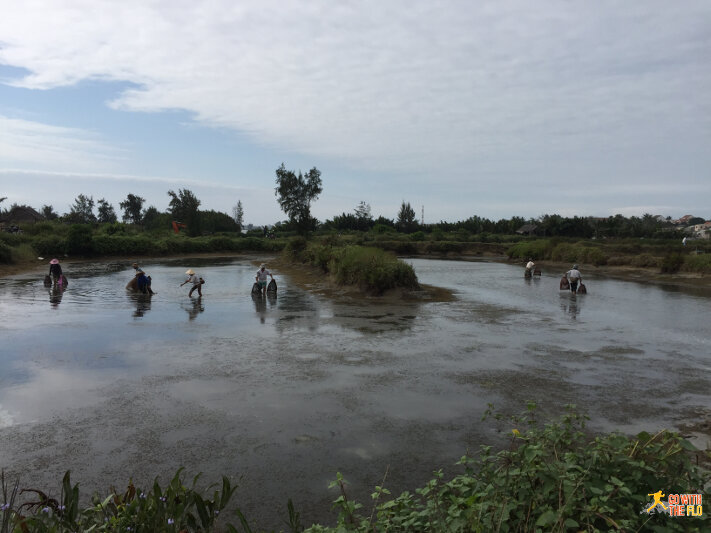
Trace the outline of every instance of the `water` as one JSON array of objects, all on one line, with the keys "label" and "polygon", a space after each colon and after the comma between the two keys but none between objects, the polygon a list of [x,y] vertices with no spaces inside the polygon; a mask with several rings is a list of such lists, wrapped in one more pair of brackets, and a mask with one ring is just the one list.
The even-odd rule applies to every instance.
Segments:
[{"label": "water", "polygon": [[[61,294],[45,288],[36,273],[0,278],[0,466],[21,475],[22,486],[57,487],[66,468],[86,493],[133,480],[146,486],[157,475],[165,482],[180,465],[212,482],[224,473],[239,482],[235,501],[258,526],[280,528],[290,496],[306,522],[333,522],[329,502],[338,496],[325,488],[339,470],[351,483],[352,494],[367,503],[369,493],[388,470],[386,485],[395,492],[416,487],[439,468],[454,474],[454,462],[469,449],[499,442],[511,428],[480,420],[489,402],[505,412],[522,412],[528,399],[536,401],[545,414],[560,413],[566,403],[576,403],[591,415],[593,429],[631,432],[681,426],[709,415],[711,370],[707,312],[710,295],[707,289],[682,289],[608,279],[582,272],[590,294],[577,296],[557,290],[560,273],[544,272],[542,279],[524,280],[522,268],[493,262],[456,262],[410,259],[421,282],[455,289],[455,301],[434,303],[388,303],[372,298],[327,297],[299,288],[277,270],[278,298],[254,301],[249,294],[258,263],[245,258],[156,261],[141,265],[153,278],[156,296],[126,294],[124,287],[133,272],[126,264],[64,264],[70,286]],[[189,267],[206,279],[201,299],[187,297],[189,286],[179,287]]]}]

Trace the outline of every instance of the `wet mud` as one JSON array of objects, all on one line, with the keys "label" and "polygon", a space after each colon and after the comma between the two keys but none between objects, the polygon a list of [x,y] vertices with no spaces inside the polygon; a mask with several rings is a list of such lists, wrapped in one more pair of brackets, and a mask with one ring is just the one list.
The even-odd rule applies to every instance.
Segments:
[{"label": "wet mud", "polygon": [[[33,272],[0,278],[3,350],[0,359],[0,464],[26,486],[58,489],[62,474],[69,468],[86,495],[133,480],[148,485],[157,476],[166,482],[181,465],[190,476],[202,471],[206,484],[228,474],[239,486],[234,501],[257,527],[280,529],[290,497],[306,522],[334,523],[330,502],[339,495],[326,489],[338,471],[350,482],[351,495],[367,505],[373,488],[388,470],[386,486],[395,493],[417,487],[437,469],[454,475],[458,458],[483,444],[504,445],[508,428],[481,419],[490,402],[501,412],[520,413],[528,400],[538,402],[542,418],[559,414],[572,402],[590,414],[592,430],[633,432],[666,428],[689,431],[700,445],[707,434],[711,391],[711,364],[707,323],[708,296],[688,288],[682,291],[589,275],[585,278],[589,293],[583,296],[558,291],[558,274],[525,281],[521,268],[499,263],[411,260],[421,282],[450,291],[451,297],[409,301],[363,297],[269,265],[280,287],[275,298],[250,297],[256,266],[252,257],[149,261],[141,265],[153,279],[154,296],[127,293],[123,287],[132,274],[130,265],[90,263],[62,265],[72,283],[59,300]],[[206,280],[202,298],[188,298],[188,286],[179,287],[190,267]]]}]

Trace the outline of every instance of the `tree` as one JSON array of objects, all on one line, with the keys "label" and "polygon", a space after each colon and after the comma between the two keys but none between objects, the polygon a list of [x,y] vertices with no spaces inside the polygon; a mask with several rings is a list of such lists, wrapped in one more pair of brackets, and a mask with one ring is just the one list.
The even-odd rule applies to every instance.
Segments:
[{"label": "tree", "polygon": [[141,197],[132,194],[128,194],[126,200],[120,203],[120,208],[124,210],[123,219],[124,222],[130,222],[134,224],[140,224],[143,218],[142,208],[145,201],[145,199]]},{"label": "tree", "polygon": [[169,210],[175,221],[186,223],[188,234],[192,236],[196,236],[201,234],[201,225],[199,208],[200,202],[194,194],[189,189],[179,189],[177,194],[173,191],[169,189],[168,194],[171,198],[169,205]]},{"label": "tree", "polygon": [[368,231],[368,229],[374,225],[370,205],[364,201],[361,201],[355,209],[354,211],[356,216],[358,229],[362,231]]},{"label": "tree", "polygon": [[244,213],[242,204],[239,199],[237,205],[233,207],[233,218],[238,227],[238,231],[242,232],[241,231],[243,226],[243,221]]},{"label": "tree", "polygon": [[276,184],[275,193],[281,208],[289,217],[290,222],[300,234],[305,235],[315,224],[310,213],[310,203],[319,197],[322,190],[321,172],[314,166],[305,176],[299,171],[298,177],[292,170],[286,170],[284,163],[276,170]]},{"label": "tree", "polygon": [[68,215],[69,220],[76,223],[91,223],[96,222],[96,217],[93,213],[94,203],[93,197],[88,197],[82,194],[79,194],[74,203]]},{"label": "tree", "polygon": [[410,233],[416,229],[417,222],[416,221],[416,215],[414,210],[411,206],[409,202],[407,203],[403,201],[399,212],[397,216],[397,221],[396,225],[399,231]]},{"label": "tree", "polygon": [[114,209],[112,205],[107,202],[103,197],[98,202],[98,222],[103,223],[113,223],[117,221],[117,216]]},{"label": "tree", "polygon": [[41,210],[41,214],[48,220],[56,220],[59,216],[55,211],[54,213],[53,206],[51,205],[43,205],[42,209]]}]

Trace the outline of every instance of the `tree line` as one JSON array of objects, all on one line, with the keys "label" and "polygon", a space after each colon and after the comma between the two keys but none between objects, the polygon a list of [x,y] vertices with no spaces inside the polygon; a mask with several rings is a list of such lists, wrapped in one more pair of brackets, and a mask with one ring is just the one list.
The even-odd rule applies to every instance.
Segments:
[{"label": "tree line", "polygon": [[[418,220],[411,204],[403,200],[398,211],[392,219],[382,216],[373,218],[370,204],[361,200],[351,213],[343,213],[321,222],[311,215],[311,206],[323,190],[321,172],[315,167],[305,173],[288,170],[283,162],[276,170],[275,195],[282,210],[288,216],[288,220],[276,223],[276,229],[305,235],[312,231],[397,232],[404,233],[457,232],[471,234],[521,234],[544,237],[608,238],[644,237],[653,238],[677,237],[679,230],[669,218],[665,219],[648,214],[638,217],[625,217],[620,214],[608,217],[566,217],[556,214],[546,214],[534,219],[516,216],[494,220],[474,215],[462,221],[425,224]],[[179,189],[177,193],[172,190],[167,192],[170,199],[167,212],[160,212],[154,205],[144,209],[145,198],[129,193],[125,200],[119,203],[123,222],[141,226],[146,229],[169,229],[173,222],[178,222],[190,236],[219,232],[241,232],[244,222],[244,208],[240,200],[233,208],[232,215],[212,210],[200,210],[201,201],[189,189]],[[95,202],[93,197],[79,194],[67,214],[59,216],[51,205],[44,205],[40,213],[48,220],[60,219],[65,222],[82,224],[99,223],[117,223],[118,216],[113,206],[103,198]],[[689,222],[704,222],[700,217]]]}]

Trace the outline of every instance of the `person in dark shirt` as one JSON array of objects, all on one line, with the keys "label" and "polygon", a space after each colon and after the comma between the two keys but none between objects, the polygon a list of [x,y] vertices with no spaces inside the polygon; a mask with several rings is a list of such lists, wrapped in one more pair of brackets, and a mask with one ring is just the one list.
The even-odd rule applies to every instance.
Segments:
[{"label": "person in dark shirt", "polygon": [[49,274],[52,279],[53,283],[55,284],[62,279],[63,272],[58,259],[54,258],[50,261]]}]

